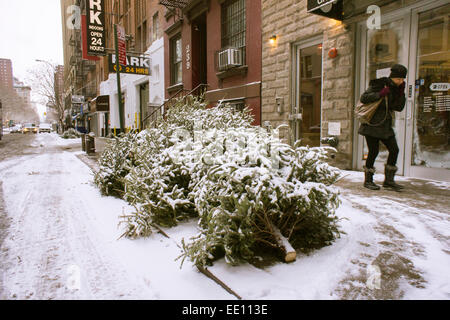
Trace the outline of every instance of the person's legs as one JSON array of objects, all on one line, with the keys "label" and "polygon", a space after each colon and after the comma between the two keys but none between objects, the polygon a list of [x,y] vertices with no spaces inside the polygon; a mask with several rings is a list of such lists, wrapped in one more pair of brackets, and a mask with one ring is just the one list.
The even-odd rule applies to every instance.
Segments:
[{"label": "person's legs", "polygon": [[394,166],[396,166],[397,158],[398,160],[399,149],[395,136],[393,136],[385,140],[381,140],[388,150],[389,151],[389,155],[387,161],[387,165]]},{"label": "person's legs", "polygon": [[381,188],[373,182],[373,178],[375,171],[374,164],[379,152],[379,139],[368,136],[366,136],[366,140],[368,147],[369,150],[368,155],[366,162],[366,166],[364,167],[365,175],[364,187],[365,187],[372,190],[378,190]]},{"label": "person's legs", "polygon": [[385,145],[389,152],[388,159],[385,168],[385,180],[383,184],[384,187],[393,188],[391,189],[398,190],[403,189],[403,186],[399,185],[394,182],[394,177],[397,170],[396,164],[399,152],[399,149],[396,140],[395,135],[385,140],[382,140],[383,144]]},{"label": "person's legs", "polygon": [[379,152],[379,139],[374,137],[366,136],[365,136],[369,152],[368,151],[368,156],[366,160],[366,167],[369,168],[374,168],[374,164]]}]

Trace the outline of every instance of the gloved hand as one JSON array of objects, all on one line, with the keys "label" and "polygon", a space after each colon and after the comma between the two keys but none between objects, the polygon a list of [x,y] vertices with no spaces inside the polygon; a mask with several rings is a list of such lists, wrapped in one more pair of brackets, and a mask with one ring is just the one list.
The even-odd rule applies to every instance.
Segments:
[{"label": "gloved hand", "polygon": [[398,90],[399,88],[399,92],[401,96],[405,95],[405,82],[403,82],[403,83],[399,85]]},{"label": "gloved hand", "polygon": [[379,93],[381,97],[383,97],[387,96],[390,92],[390,88],[388,87],[384,87]]}]

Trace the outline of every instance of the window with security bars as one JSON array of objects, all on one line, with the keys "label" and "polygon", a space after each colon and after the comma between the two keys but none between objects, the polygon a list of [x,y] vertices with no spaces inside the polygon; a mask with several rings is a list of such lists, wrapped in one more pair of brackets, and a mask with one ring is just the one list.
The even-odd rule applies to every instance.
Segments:
[{"label": "window with security bars", "polygon": [[222,29],[221,33],[222,43],[222,48],[230,47],[234,47],[239,48],[245,47],[246,39],[246,0],[226,0],[222,5]]}]

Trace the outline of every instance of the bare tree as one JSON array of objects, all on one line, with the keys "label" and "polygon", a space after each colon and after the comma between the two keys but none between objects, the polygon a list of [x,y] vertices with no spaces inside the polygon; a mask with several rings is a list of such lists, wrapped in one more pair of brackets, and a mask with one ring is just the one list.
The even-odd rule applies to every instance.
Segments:
[{"label": "bare tree", "polygon": [[35,60],[42,63],[33,70],[29,70],[30,78],[34,92],[40,97],[40,103],[54,110],[57,116],[59,124],[59,128],[63,128],[64,122],[64,117],[66,108],[64,104],[63,89],[62,91],[63,85],[58,79],[59,72],[62,72],[62,66],[59,66],[44,60]]}]

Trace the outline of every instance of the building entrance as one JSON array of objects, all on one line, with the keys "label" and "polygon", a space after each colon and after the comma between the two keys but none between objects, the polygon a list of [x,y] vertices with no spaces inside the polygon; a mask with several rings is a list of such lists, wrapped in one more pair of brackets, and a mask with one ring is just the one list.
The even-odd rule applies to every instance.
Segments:
[{"label": "building entrance", "polygon": [[293,124],[294,141],[301,140],[301,145],[313,147],[320,146],[321,124],[322,81],[322,39],[318,39],[309,42],[301,44],[295,47],[295,95],[294,99],[295,103],[291,112],[291,117],[294,123]]},{"label": "building entrance", "polygon": [[[370,80],[389,75],[391,66],[397,62],[408,67],[408,76],[406,80],[406,94],[407,100],[404,111],[396,114],[394,129],[400,150],[397,165],[399,174],[438,180],[450,181],[450,52],[450,5],[445,1],[426,1],[408,9],[385,16],[381,29],[368,29],[365,23],[360,25],[360,42],[362,49],[359,59],[361,67],[357,100],[367,87]],[[365,163],[368,151],[364,138],[358,134],[357,168],[361,169]],[[375,165],[378,170],[383,170],[389,152],[380,144],[380,152]],[[355,123],[356,132],[359,124]]]}]

